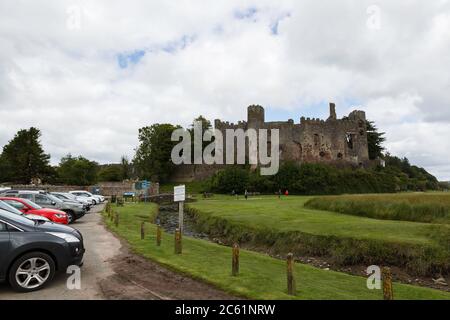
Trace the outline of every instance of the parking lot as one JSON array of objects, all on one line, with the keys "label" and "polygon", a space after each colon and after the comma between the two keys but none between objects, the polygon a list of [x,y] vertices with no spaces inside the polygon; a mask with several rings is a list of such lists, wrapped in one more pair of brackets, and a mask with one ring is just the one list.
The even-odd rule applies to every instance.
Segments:
[{"label": "parking lot", "polygon": [[112,266],[110,261],[115,256],[119,254],[121,245],[119,241],[113,235],[106,231],[100,223],[101,216],[97,213],[102,210],[104,205],[97,205],[90,213],[72,225],[74,227],[81,231],[84,237],[86,250],[83,267],[81,269],[81,290],[69,290],[66,285],[69,275],[62,273],[56,275],[54,280],[44,289],[39,291],[28,293],[16,293],[5,283],[0,284],[0,300],[5,299],[28,299],[32,300],[39,299],[102,299],[103,295],[98,282],[113,274]]},{"label": "parking lot", "polygon": [[71,225],[83,234],[86,251],[84,258],[84,264],[81,269],[81,288],[70,290],[67,286],[67,281],[70,275],[63,273],[56,274],[55,278],[44,289],[29,293],[17,293],[6,283],[0,283],[0,300],[32,300],[63,299],[67,300],[98,299],[161,299],[165,300],[176,299],[232,299],[235,298],[211,286],[176,273],[164,268],[159,265],[134,254],[129,251],[127,245],[120,241],[103,226],[100,212],[104,209],[104,204],[93,206],[92,211]]}]

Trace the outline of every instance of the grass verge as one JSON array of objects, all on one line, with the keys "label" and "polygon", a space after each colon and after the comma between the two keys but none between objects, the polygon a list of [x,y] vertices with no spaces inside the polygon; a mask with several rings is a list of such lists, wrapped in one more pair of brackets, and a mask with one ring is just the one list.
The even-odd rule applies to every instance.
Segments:
[{"label": "grass verge", "polygon": [[[174,246],[173,235],[164,232],[161,247],[156,247],[156,226],[150,222],[154,221],[155,207],[151,204],[138,204],[126,203],[124,207],[114,208],[120,215],[120,222],[117,228],[104,214],[106,226],[116,234],[127,241],[135,252],[174,270],[211,284],[231,294],[253,299],[379,299],[383,296],[381,290],[368,290],[366,286],[366,279],[337,272],[318,269],[307,265],[295,264],[295,274],[297,282],[297,293],[295,297],[287,295],[286,288],[286,262],[265,255],[241,249],[240,262],[240,275],[236,277],[231,277],[231,248],[201,240],[188,237],[183,237],[183,255],[174,255]],[[442,291],[394,283],[394,294],[396,299],[450,299],[450,294]],[[140,225],[142,221],[149,222],[145,224],[146,235],[144,240],[140,240]]]},{"label": "grass verge", "polygon": [[273,254],[284,254],[291,252],[300,255],[329,256],[339,265],[372,264],[383,264],[399,266],[414,274],[425,275],[446,274],[450,272],[450,226],[446,225],[400,221],[379,220],[305,208],[304,204],[310,197],[289,196],[280,200],[275,197],[260,197],[247,200],[237,200],[230,197],[218,197],[213,200],[201,200],[189,204],[189,213],[193,216],[199,231],[218,237],[229,243],[237,241],[251,247],[261,247]]}]

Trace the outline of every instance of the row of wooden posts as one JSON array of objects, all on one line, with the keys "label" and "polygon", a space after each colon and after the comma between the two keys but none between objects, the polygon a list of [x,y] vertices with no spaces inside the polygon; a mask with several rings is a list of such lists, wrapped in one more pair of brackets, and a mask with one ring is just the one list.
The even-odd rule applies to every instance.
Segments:
[{"label": "row of wooden posts", "polygon": [[[295,296],[296,294],[296,283],[294,273],[294,257],[292,253],[288,253],[286,260],[287,264],[287,294]],[[389,267],[382,267],[382,273],[383,295],[384,300],[394,300],[393,294],[392,275]],[[239,276],[239,246],[236,242],[232,247],[232,268],[231,272],[232,276]],[[175,254],[182,254],[182,234],[179,228],[176,228],[174,236],[174,250]],[[115,211],[113,215],[111,208],[107,203],[107,212],[108,216],[114,223],[115,227],[119,227],[119,214]],[[156,245],[161,246],[162,230],[160,224],[157,224],[156,235]],[[145,222],[142,220],[140,227],[140,232],[141,240],[145,240]]]}]

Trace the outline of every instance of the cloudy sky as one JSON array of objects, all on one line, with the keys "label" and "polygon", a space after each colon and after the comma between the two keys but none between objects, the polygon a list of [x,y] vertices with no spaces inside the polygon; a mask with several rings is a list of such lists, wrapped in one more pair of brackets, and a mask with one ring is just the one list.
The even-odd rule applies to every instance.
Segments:
[{"label": "cloudy sky", "polygon": [[408,157],[412,163],[423,166],[441,179],[450,181],[450,0],[373,1],[282,1],[278,0],[238,1],[227,0],[203,1],[110,1],[37,1],[1,0],[0,5],[0,147],[10,140],[18,129],[34,126],[41,128],[43,145],[55,164],[64,154],[82,155],[99,162],[117,162],[121,155],[133,156],[133,150],[137,145],[137,128],[157,122],[168,122],[186,125],[197,115],[234,121],[246,118],[246,105],[261,104],[266,108],[268,120],[299,120],[300,116],[327,117],[329,100],[337,103],[338,117],[360,107],[387,134],[387,150],[396,155]]}]

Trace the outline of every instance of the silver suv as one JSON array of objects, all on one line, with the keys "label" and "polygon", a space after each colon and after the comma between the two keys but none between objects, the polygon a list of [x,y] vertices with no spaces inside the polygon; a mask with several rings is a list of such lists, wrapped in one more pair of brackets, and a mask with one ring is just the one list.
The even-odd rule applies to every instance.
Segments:
[{"label": "silver suv", "polygon": [[65,202],[58,198],[44,191],[21,191],[8,191],[8,196],[12,196],[27,199],[35,203],[44,208],[57,209],[66,212],[68,216],[69,223],[72,223],[86,214],[86,211],[84,207],[81,203],[73,202]]}]

